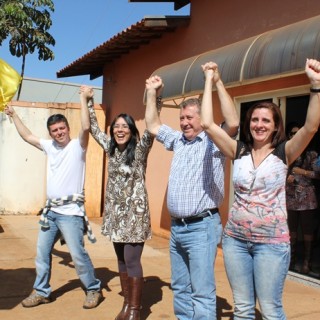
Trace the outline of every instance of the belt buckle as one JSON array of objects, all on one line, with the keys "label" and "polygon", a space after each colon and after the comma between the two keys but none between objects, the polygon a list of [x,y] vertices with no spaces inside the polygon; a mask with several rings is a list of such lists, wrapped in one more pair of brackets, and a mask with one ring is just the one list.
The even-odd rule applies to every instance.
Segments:
[{"label": "belt buckle", "polygon": [[211,209],[207,209],[204,213],[206,212],[207,213],[210,215],[213,215],[218,212],[218,208],[209,208]]},{"label": "belt buckle", "polygon": [[204,218],[210,215],[210,216],[214,214],[210,211],[213,209],[207,209],[199,213],[199,214],[195,217]]}]

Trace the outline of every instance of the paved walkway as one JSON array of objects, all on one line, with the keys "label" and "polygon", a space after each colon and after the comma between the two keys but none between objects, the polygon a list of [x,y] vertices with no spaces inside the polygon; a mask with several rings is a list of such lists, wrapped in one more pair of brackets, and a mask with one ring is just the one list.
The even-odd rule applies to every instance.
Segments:
[{"label": "paved walkway", "polygon": [[[54,302],[28,309],[22,307],[20,303],[31,292],[35,274],[34,264],[36,244],[38,229],[38,217],[21,215],[0,215],[0,320],[26,320],[30,319],[53,320],[59,319],[64,320],[85,320],[89,319],[100,320],[113,320],[122,306],[122,298],[119,294],[120,287],[115,256],[112,245],[100,233],[100,227],[101,219],[91,220],[92,226],[98,241],[94,244],[87,242],[86,246],[97,272],[97,276],[102,280],[104,300],[96,309],[84,310],[82,306],[85,296],[78,279],[66,247],[57,244],[53,253],[53,269],[51,282]],[[175,319],[172,308],[172,293],[170,289],[170,268],[168,240],[154,236],[152,240],[147,242],[143,254],[143,261],[145,281],[143,296],[142,320],[147,319]],[[320,287],[309,286],[292,280],[290,275],[286,282],[284,296],[284,305],[288,319],[311,320],[320,318]],[[217,259],[216,266],[218,319],[232,319],[232,296],[223,265],[223,259],[220,251]],[[261,319],[258,309],[256,319]]]}]

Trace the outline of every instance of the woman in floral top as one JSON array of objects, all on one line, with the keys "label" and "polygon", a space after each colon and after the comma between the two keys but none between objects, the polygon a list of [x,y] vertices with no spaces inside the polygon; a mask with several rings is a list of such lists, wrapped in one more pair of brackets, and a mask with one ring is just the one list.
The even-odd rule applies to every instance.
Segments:
[{"label": "woman in floral top", "polygon": [[[300,223],[303,236],[304,250],[303,255],[304,255],[302,267],[299,271],[304,274],[308,274],[310,269],[313,236],[314,230],[314,216],[317,212],[318,203],[313,179],[319,179],[319,175],[315,170],[318,153],[312,149],[312,141],[303,153],[295,161],[290,167],[287,179],[286,192],[286,196],[288,215],[288,221],[290,233],[291,253],[290,270],[295,270],[296,256],[296,249],[299,225]],[[300,127],[296,124],[292,123],[288,125],[287,132],[288,139],[291,139],[298,131]]]},{"label": "woman in floral top", "polygon": [[141,257],[145,240],[151,239],[151,231],[150,216],[145,179],[148,155],[153,143],[153,138],[146,130],[141,139],[133,118],[127,114],[119,114],[112,122],[110,128],[110,136],[100,130],[93,107],[93,90],[83,103],[87,103],[89,112],[92,136],[104,150],[108,158],[108,177],[106,189],[102,230],[102,234],[108,237],[113,243],[117,258],[121,285],[124,298],[123,307],[115,320],[128,319],[140,319],[141,292],[143,281],[143,272],[141,262]]},{"label": "woman in floral top", "polygon": [[203,126],[208,135],[225,155],[234,161],[233,171],[234,201],[229,213],[228,221],[225,227],[222,243],[226,270],[232,290],[235,305],[234,310],[234,320],[245,319],[255,319],[256,298],[258,299],[263,319],[268,320],[275,319],[282,320],[286,319],[282,304],[282,295],[284,283],[289,266],[290,258],[289,232],[287,222],[286,200],[285,187],[288,167],[304,150],[318,129],[320,122],[320,61],[307,59],[305,66],[305,71],[311,84],[309,105],[305,124],[295,135],[291,140],[286,140],[280,108],[272,102],[259,102],[251,107],[247,112],[243,127],[244,141],[238,141],[229,137],[222,128],[214,123],[212,107],[212,81],[216,82],[219,76],[217,65],[213,63],[204,65],[203,69],[205,76],[205,88],[202,101],[201,118]]}]

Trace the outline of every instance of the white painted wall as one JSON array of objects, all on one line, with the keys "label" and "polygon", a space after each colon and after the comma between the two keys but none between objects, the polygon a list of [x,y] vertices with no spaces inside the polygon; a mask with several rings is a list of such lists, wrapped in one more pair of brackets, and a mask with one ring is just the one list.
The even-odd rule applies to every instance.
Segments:
[{"label": "white painted wall", "polygon": [[[4,212],[11,213],[21,213],[25,214],[30,213],[35,214],[41,209],[45,202],[46,198],[46,157],[43,152],[23,141],[17,132],[15,126],[4,113],[0,113],[0,213]],[[36,135],[40,137],[49,138],[46,126],[46,121],[50,114],[50,109],[14,107],[16,111],[28,128]]]}]

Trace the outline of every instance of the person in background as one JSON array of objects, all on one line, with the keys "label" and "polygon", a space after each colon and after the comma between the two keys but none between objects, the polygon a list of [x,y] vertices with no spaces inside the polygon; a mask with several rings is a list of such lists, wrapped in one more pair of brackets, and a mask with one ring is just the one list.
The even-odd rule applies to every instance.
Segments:
[{"label": "person in background", "polygon": [[[52,251],[55,243],[62,236],[70,252],[77,273],[86,291],[86,298],[83,305],[85,309],[95,308],[103,299],[101,292],[101,281],[96,278],[94,268],[87,252],[84,247],[83,235],[87,232],[90,240],[94,243],[95,239],[86,215],[84,205],[84,185],[86,152],[88,145],[90,124],[87,118],[88,110],[82,106],[81,111],[81,126],[78,138],[71,139],[69,123],[63,114],[52,114],[47,121],[47,126],[51,139],[47,140],[37,137],[24,125],[12,106],[8,106],[5,110],[6,114],[12,118],[16,128],[23,140],[44,152],[47,156],[47,201],[42,213],[40,221],[41,226],[38,237],[36,263],[36,277],[33,288],[34,292],[22,302],[23,307],[32,307],[51,302],[51,288],[50,284]],[[84,94],[80,94],[80,101],[84,99]]]},{"label": "person in background", "polygon": [[259,102],[255,104],[247,111],[243,129],[245,141],[232,140],[213,120],[211,87],[213,82],[217,81],[220,77],[217,65],[204,65],[203,69],[205,77],[205,88],[202,102],[201,117],[203,128],[225,156],[233,160],[233,172],[234,202],[230,209],[227,223],[224,229],[222,244],[226,271],[232,289],[234,301],[234,319],[255,319],[255,310],[256,298],[258,299],[263,319],[269,320],[273,319],[286,320],[282,303],[282,295],[284,283],[289,266],[290,258],[290,237],[287,221],[286,198],[285,188],[288,168],[304,150],[317,131],[320,123],[320,64],[317,60],[307,59],[305,66],[305,71],[311,83],[311,92],[305,124],[290,140],[286,139],[280,108],[272,102]]},{"label": "person in background", "polygon": [[[124,299],[123,306],[115,320],[140,320],[141,299],[143,280],[143,271],[141,259],[145,241],[151,238],[151,223],[145,179],[147,159],[153,143],[153,136],[146,130],[140,140],[139,132],[132,117],[128,114],[120,113],[111,123],[109,135],[99,129],[95,112],[93,108],[93,91],[86,95],[86,101],[83,102],[89,111],[91,130],[92,136],[103,149],[109,159],[108,164],[108,177],[105,197],[102,234],[111,240],[117,257],[121,288]],[[87,93],[87,85],[80,89]]]},{"label": "person in background", "polygon": [[[222,227],[218,209],[223,200],[224,192],[224,176],[225,158],[209,136],[203,131],[200,121],[200,99],[190,98],[180,104],[180,131],[175,130],[161,123],[157,107],[157,97],[163,85],[162,80],[159,76],[153,76],[146,80],[146,96],[147,100],[146,113],[146,120],[147,128],[153,136],[169,150],[174,152],[170,172],[167,196],[167,204],[171,219],[170,257],[171,261],[171,284],[174,296],[174,312],[176,317],[181,320],[200,319],[216,319],[216,287],[214,273],[214,267],[217,250],[217,246],[221,239]],[[228,135],[236,136],[238,132],[239,120],[232,100],[224,87],[223,83],[220,79],[215,83],[221,105],[222,116],[226,120],[221,129]]]},{"label": "person in background", "polygon": [[[317,209],[318,205],[317,201],[316,190],[312,180],[319,179],[320,175],[315,170],[316,163],[318,155],[316,151],[312,148],[312,140],[303,152],[294,162],[290,167],[287,179],[286,192],[286,196],[288,215],[288,222],[290,234],[291,256],[289,269],[294,271],[298,271],[304,274],[308,274],[310,270],[314,229],[315,214],[317,214]],[[302,268],[296,270],[296,250],[298,238],[298,230],[300,224],[301,226],[304,247]],[[300,126],[294,123],[288,124],[287,133],[288,140],[290,139],[297,133],[300,128]]]}]

